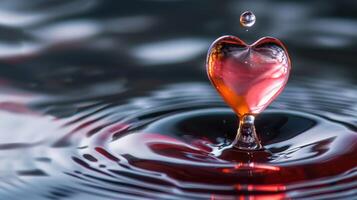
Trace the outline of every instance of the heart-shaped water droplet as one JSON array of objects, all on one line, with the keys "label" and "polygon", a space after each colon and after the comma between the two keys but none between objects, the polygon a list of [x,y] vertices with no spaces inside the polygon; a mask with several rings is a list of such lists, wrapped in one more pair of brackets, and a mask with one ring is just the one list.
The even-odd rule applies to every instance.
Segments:
[{"label": "heart-shaped water droplet", "polygon": [[209,78],[212,83],[228,105],[233,109],[240,119],[239,127],[236,138],[232,145],[243,150],[259,150],[263,148],[254,127],[254,116],[263,111],[283,90],[287,82],[291,66],[290,60],[286,49],[282,43],[277,39],[269,37],[263,38],[251,45],[248,45],[238,38],[233,36],[223,36],[215,41],[210,47],[207,58],[207,70]]},{"label": "heart-shaped water droplet", "polygon": [[238,38],[233,36],[224,36],[217,39],[210,47],[207,58],[207,70],[209,78],[212,83],[228,105],[232,108],[239,117],[246,115],[256,115],[263,111],[283,90],[287,82],[291,66],[290,60],[286,49],[282,43],[277,39],[269,37],[262,38],[253,44],[248,45]]}]

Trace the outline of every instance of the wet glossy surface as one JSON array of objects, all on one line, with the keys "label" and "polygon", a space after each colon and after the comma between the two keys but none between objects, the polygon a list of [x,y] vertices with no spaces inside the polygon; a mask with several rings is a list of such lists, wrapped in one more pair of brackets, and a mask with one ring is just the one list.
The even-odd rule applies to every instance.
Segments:
[{"label": "wet glossy surface", "polygon": [[[356,19],[355,4],[351,1],[310,2],[304,1],[271,1],[267,4],[245,1],[130,1],[124,3],[116,1],[74,0],[42,1],[5,0],[0,3],[0,199],[62,199],[66,200],[89,199],[240,199],[351,199],[356,196],[357,173],[356,168],[357,97],[355,57],[356,42]],[[294,63],[289,83],[281,94],[256,120],[256,127],[268,151],[248,155],[233,149],[223,149],[235,137],[238,120],[207,80],[205,65],[205,57],[210,44],[215,38],[227,34],[237,35],[249,43],[268,34],[285,42]],[[247,32],[239,25],[239,17],[243,10],[252,10],[258,17],[256,24]]]},{"label": "wet glossy surface", "polygon": [[246,27],[252,27],[254,24],[256,20],[255,14],[250,11],[246,11],[242,13],[240,17],[240,22],[241,26]]},{"label": "wet glossy surface", "polygon": [[286,49],[281,42],[277,39],[269,37],[262,38],[251,45],[248,45],[238,38],[233,36],[222,36],[215,41],[210,48],[207,57],[207,72],[211,82],[227,103],[235,111],[238,116],[242,116],[251,114],[255,115],[261,112],[281,93],[284,88],[289,76],[291,65],[289,56]]}]

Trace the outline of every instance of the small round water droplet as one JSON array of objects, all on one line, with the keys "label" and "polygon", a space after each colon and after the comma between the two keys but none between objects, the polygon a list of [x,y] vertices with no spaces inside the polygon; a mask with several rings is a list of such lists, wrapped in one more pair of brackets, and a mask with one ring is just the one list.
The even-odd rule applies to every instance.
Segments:
[{"label": "small round water droplet", "polygon": [[250,11],[246,11],[242,13],[240,17],[240,24],[244,27],[252,27],[254,24],[256,20],[256,18],[254,14]]}]

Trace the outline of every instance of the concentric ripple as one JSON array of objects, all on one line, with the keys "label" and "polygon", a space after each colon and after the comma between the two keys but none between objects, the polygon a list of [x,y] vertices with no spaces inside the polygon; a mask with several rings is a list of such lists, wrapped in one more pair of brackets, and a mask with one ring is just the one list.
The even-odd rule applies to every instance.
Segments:
[{"label": "concentric ripple", "polygon": [[[65,0],[1,0],[0,8],[0,200],[47,199],[55,200],[160,199],[259,199],[357,199],[357,154],[356,145],[357,125],[356,48],[356,17],[355,4],[350,1],[335,3],[300,1],[268,1],[263,7],[260,1],[159,1],[155,0],[131,1]],[[207,82],[204,61],[210,43],[222,34],[233,34],[251,42],[262,36],[271,35],[287,43],[293,64],[291,80],[282,94],[256,121],[257,130],[265,147],[265,151],[248,153],[227,148],[235,135],[238,120]],[[248,32],[239,27],[239,15],[243,8],[250,8],[259,16],[256,27]]]},{"label": "concentric ripple", "polygon": [[[332,90],[326,90],[321,86],[333,88],[335,83],[317,84],[313,81],[305,80],[303,84],[292,84],[270,108],[257,118],[256,126],[266,150],[248,153],[227,147],[234,137],[237,126],[237,119],[231,110],[227,108],[209,85],[200,83],[174,84],[151,92],[146,96],[133,98],[127,102],[116,103],[116,97],[105,97],[102,101],[94,102],[87,101],[33,105],[25,112],[9,109],[1,111],[0,120],[15,121],[14,124],[22,124],[21,128],[14,128],[1,145],[3,180],[1,184],[0,195],[11,197],[17,192],[19,198],[50,199],[68,198],[121,199],[233,199],[237,197],[249,197],[261,199],[307,198],[311,199],[342,198],[356,195],[357,165],[357,137],[355,124],[356,108],[350,106],[350,97],[332,95]],[[345,95],[356,95],[356,89],[345,87]],[[10,130],[6,127],[0,126],[1,131]],[[39,114],[43,110],[48,114]],[[63,111],[67,111],[68,115],[63,115]]]}]

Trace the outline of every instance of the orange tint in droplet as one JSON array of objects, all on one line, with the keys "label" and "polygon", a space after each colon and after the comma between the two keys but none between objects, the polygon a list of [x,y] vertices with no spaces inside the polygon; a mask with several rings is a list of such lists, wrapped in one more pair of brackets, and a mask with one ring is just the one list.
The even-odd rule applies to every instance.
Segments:
[{"label": "orange tint in droplet", "polygon": [[259,40],[252,45],[248,45],[238,38],[233,36],[223,36],[215,41],[210,47],[207,58],[207,70],[209,78],[214,86],[226,102],[235,112],[238,116],[251,115],[256,115],[263,111],[283,90],[287,82],[291,66],[289,57],[286,49],[282,43],[277,39],[269,37],[265,37]]}]

